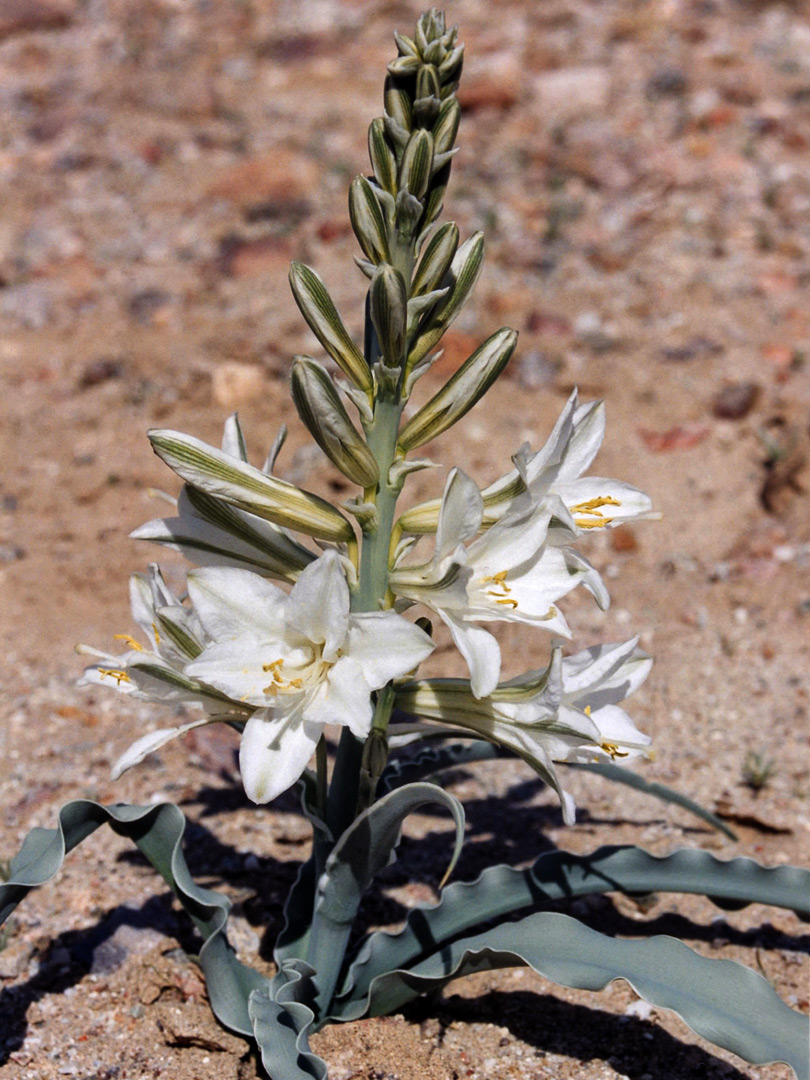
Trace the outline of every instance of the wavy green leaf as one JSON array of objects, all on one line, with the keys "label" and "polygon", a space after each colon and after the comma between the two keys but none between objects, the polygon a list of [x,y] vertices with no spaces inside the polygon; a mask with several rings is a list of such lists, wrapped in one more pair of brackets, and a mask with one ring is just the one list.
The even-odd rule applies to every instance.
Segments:
[{"label": "wavy green leaf", "polygon": [[487,922],[559,900],[614,891],[635,895],[669,891],[707,895],[717,906],[734,907],[759,902],[793,910],[801,918],[810,919],[810,871],[786,866],[767,868],[744,856],[726,862],[705,851],[684,849],[660,858],[635,847],[602,847],[590,855],[580,856],[559,850],[541,855],[530,868],[521,870],[503,865],[487,868],[475,882],[448,885],[437,905],[412,910],[400,932],[378,932],[369,936],[348,973],[340,998],[351,1002],[365,995],[373,979],[385,971],[411,967],[445,946],[446,942]]},{"label": "wavy green leaf", "polygon": [[409,970],[388,972],[373,979],[363,1013],[372,1016],[391,1014],[421,993],[438,990],[455,978],[481,971],[524,965],[562,986],[593,991],[602,990],[615,979],[623,978],[650,1004],[676,1012],[698,1035],[756,1065],[779,1061],[789,1065],[800,1080],[810,1079],[810,1025],[808,1018],[786,1006],[763,977],[734,961],[703,958],[675,938],[660,936],[645,940],[617,940],[601,934],[564,915],[546,912],[533,914],[517,922],[503,924],[474,937],[457,940]]},{"label": "wavy green leaf", "polygon": [[167,803],[146,807],[117,804],[109,807],[87,800],[73,800],[59,810],[57,827],[53,829],[35,828],[27,835],[20,851],[11,862],[9,881],[0,886],[0,924],[32,888],[42,885],[60,869],[66,854],[103,824],[108,824],[116,833],[132,840],[167,883],[189,914],[204,940],[199,956],[213,1011],[225,1026],[241,1034],[252,1035],[253,1027],[248,1011],[248,998],[252,992],[269,986],[267,980],[257,972],[238,961],[224,933],[231,904],[228,898],[212,890],[199,887],[190,876],[181,848],[186,819],[177,806]]},{"label": "wavy green leaf", "polygon": [[262,1062],[272,1080],[327,1080],[326,1063],[309,1049],[308,1036],[314,1017],[314,1012],[308,1003],[311,999],[313,969],[303,961],[286,961],[271,985],[250,993],[248,1009],[253,1026],[254,1036],[261,1050]]}]

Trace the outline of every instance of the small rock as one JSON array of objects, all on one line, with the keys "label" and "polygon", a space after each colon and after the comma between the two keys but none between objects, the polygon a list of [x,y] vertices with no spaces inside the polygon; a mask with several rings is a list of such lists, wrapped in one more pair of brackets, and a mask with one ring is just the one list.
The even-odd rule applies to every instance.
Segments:
[{"label": "small rock", "polygon": [[257,214],[269,215],[268,206],[275,206],[280,214],[282,207],[297,206],[306,202],[320,180],[320,170],[312,158],[292,150],[280,147],[271,153],[251,158],[234,166],[222,174],[208,189],[207,193],[210,197],[223,199],[233,202],[255,218]]},{"label": "small rock", "polygon": [[124,370],[123,362],[119,359],[112,357],[100,357],[92,361],[84,367],[78,381],[78,389],[83,390],[95,386],[107,381],[120,378]]},{"label": "small rock", "polygon": [[261,397],[267,392],[267,379],[261,366],[235,361],[226,361],[218,364],[212,375],[212,391],[214,402],[223,408],[232,409]]},{"label": "small rock", "polygon": [[261,237],[257,239],[247,239],[231,233],[220,241],[218,254],[214,262],[215,269],[224,276],[240,279],[267,275],[288,274],[291,255],[291,249],[287,239],[274,236]]},{"label": "small rock", "polygon": [[128,301],[128,309],[131,316],[142,325],[149,325],[161,320],[161,315],[168,306],[172,304],[174,298],[163,290],[151,288],[136,292]]},{"label": "small rock", "polygon": [[584,66],[567,68],[545,72],[534,79],[534,89],[539,99],[539,105],[544,119],[548,118],[552,122],[558,122],[591,112],[603,111],[608,103],[610,88],[610,72],[605,66]]},{"label": "small rock", "polygon": [[681,96],[687,91],[688,81],[686,75],[681,70],[673,68],[663,68],[653,74],[646,83],[646,96],[653,100],[665,97],[674,97]]},{"label": "small rock", "polygon": [[3,290],[0,296],[0,313],[14,320],[24,328],[34,330],[42,330],[53,318],[54,294],[51,286],[43,282],[30,282],[9,287]]},{"label": "small rock", "polygon": [[712,406],[712,412],[715,417],[726,419],[740,419],[746,416],[754,406],[759,395],[759,387],[753,382],[738,382],[726,385],[714,398]]},{"label": "small rock", "polygon": [[472,111],[483,108],[507,109],[515,104],[520,98],[524,83],[523,70],[520,60],[512,50],[495,52],[479,58],[466,65],[458,96],[459,102],[463,109]]},{"label": "small rock", "polygon": [[0,4],[0,40],[17,33],[40,30],[57,29],[68,25],[75,17],[77,5],[76,0],[3,0]]}]

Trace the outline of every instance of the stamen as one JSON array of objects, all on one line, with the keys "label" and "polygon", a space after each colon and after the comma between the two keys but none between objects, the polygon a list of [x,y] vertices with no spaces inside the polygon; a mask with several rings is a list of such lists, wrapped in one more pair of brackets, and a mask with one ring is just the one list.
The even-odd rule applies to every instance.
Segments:
[{"label": "stamen", "polygon": [[[508,606],[514,610],[518,608],[518,603],[515,599],[506,598],[504,599],[496,599],[494,603],[501,605]],[[490,595],[495,595],[494,593],[490,593]]]},{"label": "stamen", "polygon": [[624,758],[629,756],[629,752],[621,752],[616,744],[608,743],[600,743],[600,748],[604,751],[614,760],[617,758]]},{"label": "stamen", "polygon": [[274,661],[262,665],[262,670],[266,672],[271,671],[276,678],[279,678],[279,672],[284,663],[283,657]]},{"label": "stamen", "polygon": [[[506,593],[511,592],[511,588],[505,583],[509,571],[501,571],[493,575],[484,578],[483,583],[493,582]],[[495,594],[490,592],[490,596]]]},{"label": "stamen", "polygon": [[611,496],[601,496],[574,505],[569,508],[572,513],[586,513],[595,514],[601,517],[599,511],[602,506],[621,506],[620,501]]},{"label": "stamen", "polygon": [[101,677],[108,677],[115,678],[118,686],[120,686],[121,682],[131,682],[131,679],[125,671],[114,669],[107,669],[97,668],[98,672]]},{"label": "stamen", "polygon": [[113,640],[121,640],[125,641],[131,650],[138,651],[143,651],[142,646],[133,638],[127,634],[122,633],[120,634],[113,634]]},{"label": "stamen", "polygon": [[157,626],[155,622],[152,622],[152,627],[155,638],[156,645],[160,645],[160,634]]},{"label": "stamen", "polygon": [[575,524],[580,528],[585,529],[602,528],[612,523],[613,518],[605,518],[601,517],[596,520],[590,520],[579,518],[574,518]]}]

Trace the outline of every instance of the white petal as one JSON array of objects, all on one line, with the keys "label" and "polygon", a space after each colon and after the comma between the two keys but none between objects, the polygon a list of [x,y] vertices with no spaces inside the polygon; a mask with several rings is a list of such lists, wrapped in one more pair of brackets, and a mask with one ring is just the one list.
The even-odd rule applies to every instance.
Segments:
[{"label": "white petal", "polygon": [[552,509],[544,504],[537,506],[527,502],[517,515],[509,514],[494,525],[481,537],[470,545],[468,552],[469,561],[473,565],[476,576],[487,575],[511,569],[536,557],[545,541]]},{"label": "white petal", "polygon": [[568,545],[557,548],[564,556],[573,585],[581,584],[591,593],[601,610],[606,610],[610,605],[610,597],[601,576],[594,566],[580,553]]},{"label": "white petal", "polygon": [[[609,528],[634,519],[642,519],[652,515],[652,502],[649,496],[637,489],[621,481],[597,477],[585,477],[569,482],[555,484],[555,492],[573,515],[577,524],[581,526],[583,522],[591,522],[594,526],[589,531],[597,531],[601,528]],[[596,513],[578,510],[583,504],[596,502],[607,498],[612,502],[595,507]],[[597,525],[600,521],[607,523],[601,526]]]},{"label": "white petal", "polygon": [[636,652],[638,638],[634,637],[622,643],[605,643],[593,646],[563,660],[563,682],[566,695],[572,698],[577,698],[584,694],[593,692],[610,680]]},{"label": "white petal", "polygon": [[434,644],[428,635],[413,623],[391,612],[362,613],[351,617],[348,647],[348,655],[360,663],[366,680],[372,689],[378,689],[386,685],[390,680],[404,675],[413,670],[430,655],[434,648]]},{"label": "white petal", "polygon": [[145,757],[159,749],[173,739],[197,727],[203,726],[213,722],[207,717],[182,726],[157,730],[146,735],[135,741],[116,762],[112,771],[112,780],[118,779],[125,771],[144,760]]},{"label": "white petal", "polygon": [[348,632],[350,599],[349,589],[338,553],[333,549],[329,549],[302,571],[290,595],[288,622],[311,641],[323,645],[323,658],[330,662],[336,659],[339,650],[343,645]]},{"label": "white petal", "polygon": [[246,793],[254,803],[267,803],[293,785],[302,774],[314,752],[322,731],[322,726],[305,720],[298,714],[281,715],[273,709],[257,711],[248,721],[243,732],[240,747],[240,769]]},{"label": "white petal", "polygon": [[530,454],[523,448],[514,456],[513,460],[530,493],[537,498],[542,497],[550,484],[556,478],[573,431],[573,419],[579,397],[575,388],[569,398],[544,446],[534,454]]},{"label": "white petal", "polygon": [[235,701],[265,707],[271,702],[275,702],[275,696],[264,691],[273,683],[273,673],[265,666],[279,659],[287,659],[290,650],[284,650],[284,642],[251,642],[243,639],[210,645],[201,653],[199,658],[185,667],[185,673],[190,677],[215,688]]},{"label": "white petal", "polygon": [[605,409],[603,401],[596,401],[577,407],[573,420],[573,432],[564,453],[557,477],[557,483],[564,483],[575,479],[587,470],[596,456],[604,437],[605,427]]},{"label": "white petal", "polygon": [[455,643],[467,663],[470,672],[472,694],[477,698],[484,698],[491,694],[497,685],[500,675],[501,657],[500,648],[495,638],[487,631],[480,627],[457,618],[444,611],[438,612],[450,630]]},{"label": "white petal", "polygon": [[372,718],[371,689],[362,667],[349,656],[339,659],[329,672],[327,678],[307,704],[304,715],[322,722],[347,726],[357,738],[365,738],[369,732]]},{"label": "white petal", "polygon": [[196,613],[207,635],[214,641],[232,640],[243,636],[255,640],[274,634],[278,634],[283,626],[288,598],[283,591],[262,577],[247,570],[225,567],[206,567],[188,573],[188,590]]},{"label": "white petal", "polygon": [[615,705],[607,705],[591,713],[591,717],[598,727],[602,742],[615,745],[624,750],[639,750],[651,744],[652,738],[639,730],[629,715],[622,709]]},{"label": "white petal", "polygon": [[454,467],[448,478],[442,500],[436,536],[433,561],[438,562],[451,555],[457,546],[475,535],[480,529],[483,513],[483,500],[477,485],[460,469]]},{"label": "white petal", "polygon": [[243,462],[248,462],[244,438],[238,420],[237,413],[232,413],[225,422],[222,441],[221,445],[223,452],[238,459]]}]

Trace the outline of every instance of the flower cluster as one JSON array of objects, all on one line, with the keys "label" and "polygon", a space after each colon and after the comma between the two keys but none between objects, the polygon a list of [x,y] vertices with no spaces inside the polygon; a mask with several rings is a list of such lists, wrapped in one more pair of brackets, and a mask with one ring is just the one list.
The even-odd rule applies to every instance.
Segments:
[{"label": "flower cluster", "polygon": [[[408,456],[461,419],[493,385],[515,349],[516,333],[505,327],[492,334],[408,420],[402,412],[444,332],[466,301],[482,268],[484,239],[478,233],[462,243],[455,223],[436,226],[450,172],[459,117],[456,93],[464,49],[435,10],[420,18],[414,38],[396,35],[399,56],[388,66],[383,113],[368,130],[372,175],[355,179],[350,190],[350,218],[363,254],[357,264],[369,280],[365,346],[355,344],[319,275],[310,267],[294,263],[290,277],[294,298],[322,349],[344,377],[310,356],[292,360],[291,395],[299,416],[324,454],[359,491],[339,507],[273,474],[281,437],[261,469],[250,464],[237,418],[227,420],[221,449],[174,430],[150,431],[153,449],[184,482],[174,517],[148,522],[134,536],[175,548],[195,562],[183,600],[171,594],[157,568],[132,578],[132,610],[147,643],[127,637],[123,654],[98,654],[83,680],[144,699],[201,706],[202,718],[139,738],[116,765],[119,774],[173,737],[201,724],[224,721],[241,728],[240,765],[245,788],[252,800],[265,803],[297,781],[322,749],[326,725],[338,725],[354,743],[364,743],[365,798],[370,799],[388,753],[389,721],[395,709],[415,719],[390,731],[413,737],[461,736],[496,743],[526,760],[560,795],[566,820],[573,820],[573,804],[559,783],[553,762],[624,758],[642,752],[649,742],[620,707],[651,667],[635,639],[563,656],[560,640],[572,637],[559,601],[581,584],[603,608],[610,600],[600,574],[574,546],[593,532],[652,515],[648,496],[619,481],[585,476],[605,435],[602,404],[579,404],[575,390],[541,450],[517,449],[511,470],[483,490],[460,467],[450,470],[442,497],[396,512],[408,474],[433,462]],[[549,634],[546,666],[502,682],[500,645],[486,623],[519,622]],[[419,679],[416,670],[434,649],[424,621],[410,618],[421,607],[441,617],[469,668],[469,679]],[[424,535],[434,536],[431,556],[418,562],[412,549]],[[315,783],[327,783],[324,756]]]}]

